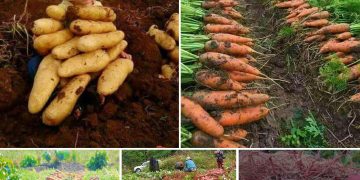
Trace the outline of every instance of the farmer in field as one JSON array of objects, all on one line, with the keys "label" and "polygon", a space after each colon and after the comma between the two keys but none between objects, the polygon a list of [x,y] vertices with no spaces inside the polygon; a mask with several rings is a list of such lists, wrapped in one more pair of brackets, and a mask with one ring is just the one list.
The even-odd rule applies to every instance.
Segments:
[{"label": "farmer in field", "polygon": [[219,150],[218,150],[214,152],[215,156],[217,162],[218,168],[224,169],[223,164],[225,158],[224,153],[223,151]]},{"label": "farmer in field", "polygon": [[196,171],[196,166],[193,160],[189,157],[187,157],[185,163],[184,171],[187,172],[192,172]]},{"label": "farmer in field", "polygon": [[159,164],[158,160],[157,160],[153,157],[151,157],[150,159],[150,163],[149,161],[150,164],[149,168],[151,172],[155,172],[161,170],[159,168]]},{"label": "farmer in field", "polygon": [[176,162],[175,165],[175,170],[180,170],[181,172],[184,168],[184,163],[180,161],[178,162]]}]

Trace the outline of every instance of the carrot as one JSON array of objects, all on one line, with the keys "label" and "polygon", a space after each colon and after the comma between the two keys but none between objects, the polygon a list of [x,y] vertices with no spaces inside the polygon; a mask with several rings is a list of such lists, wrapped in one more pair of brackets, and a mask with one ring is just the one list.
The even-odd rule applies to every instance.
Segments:
[{"label": "carrot", "polygon": [[345,64],[349,64],[353,62],[355,60],[354,56],[350,55],[347,55],[347,56],[340,58],[339,58],[341,62]]},{"label": "carrot", "polygon": [[342,52],[337,52],[335,53],[330,55],[324,58],[326,60],[330,60],[337,57],[338,58],[346,57],[345,56],[346,54]]},{"label": "carrot", "polygon": [[236,25],[226,25],[212,24],[208,24],[204,26],[204,31],[207,33],[225,33],[237,35],[244,34],[246,34],[250,32],[249,28],[243,26],[238,24]]},{"label": "carrot", "polygon": [[319,28],[325,26],[329,24],[329,21],[326,19],[319,19],[317,20],[310,21],[306,21],[302,24],[306,27],[314,27],[318,28],[317,27]]},{"label": "carrot", "polygon": [[208,147],[211,148],[215,147],[219,148],[223,147],[234,148],[243,148],[246,147],[230,140],[223,140],[226,138],[222,137],[218,139],[212,137],[205,133],[201,131],[196,131],[192,133],[192,135],[191,144],[195,147],[199,147],[204,148]]},{"label": "carrot", "polygon": [[204,16],[203,19],[206,23],[218,24],[231,25],[233,24],[234,25],[238,24],[238,22],[234,20],[226,18],[222,16],[215,14],[208,14]]},{"label": "carrot", "polygon": [[286,22],[287,24],[291,24],[300,20],[299,19],[298,17],[292,17],[294,18],[287,19]]},{"label": "carrot", "polygon": [[257,80],[266,79],[264,78],[253,74],[237,71],[231,71],[229,72],[228,73],[230,78],[233,80],[240,82],[248,82]]},{"label": "carrot", "polygon": [[299,6],[295,9],[292,11],[299,11],[299,10],[311,7],[310,5],[311,4],[305,3]]},{"label": "carrot", "polygon": [[291,6],[292,8],[296,8],[304,4],[305,3],[307,2],[304,0],[299,0],[297,1],[292,1],[292,5]]},{"label": "carrot", "polygon": [[318,7],[314,7],[309,9],[304,9],[295,17],[301,18],[307,16],[316,12],[320,10],[319,9]]},{"label": "carrot", "polygon": [[286,19],[290,19],[296,17],[298,14],[298,12],[294,12],[290,13],[287,17],[286,15]]},{"label": "carrot", "polygon": [[276,7],[281,8],[288,8],[292,7],[292,1],[286,1],[282,2],[275,4]]},{"label": "carrot", "polygon": [[353,35],[349,32],[345,32],[343,33],[337,34],[336,37],[337,39],[342,41],[350,39],[352,36]]},{"label": "carrot", "polygon": [[269,113],[269,109],[261,105],[258,105],[260,106],[242,108],[235,110],[226,110],[220,113],[219,122],[222,126],[230,126],[247,124],[252,122],[257,121],[265,117]]},{"label": "carrot", "polygon": [[209,34],[209,37],[213,40],[219,41],[222,42],[229,42],[241,44],[252,42],[254,41],[250,38],[243,37],[231,34],[219,33],[216,34]]},{"label": "carrot", "polygon": [[219,7],[231,7],[239,5],[240,4],[236,1],[230,0],[223,0],[219,1],[205,1],[202,3],[202,7],[205,9],[207,9]]},{"label": "carrot", "polygon": [[253,53],[255,52],[253,49],[245,45],[241,45],[234,43],[226,42],[222,42],[211,40],[212,41],[207,41],[204,48],[206,52],[216,52],[231,55],[237,56],[241,56]]},{"label": "carrot", "polygon": [[246,147],[240,144],[235,142],[222,137],[221,137],[217,139],[216,138],[214,142],[215,148],[246,148]]},{"label": "carrot", "polygon": [[261,75],[261,72],[255,68],[247,64],[243,61],[240,59],[246,59],[244,58],[239,59],[237,58],[233,58],[230,56],[225,55],[220,53],[211,52],[207,52],[199,56],[199,59],[201,63],[211,67],[215,67],[231,71],[239,71],[248,73],[256,75]]},{"label": "carrot", "polygon": [[352,80],[356,79],[360,77],[360,64],[357,64],[351,67],[350,68],[350,75],[348,79],[348,80]]},{"label": "carrot", "polygon": [[229,7],[224,7],[222,11],[220,12],[224,15],[226,15],[234,19],[243,19],[245,18],[241,15],[242,14],[234,9],[235,8]]},{"label": "carrot", "polygon": [[215,109],[222,108],[220,109],[235,108],[241,106],[243,107],[263,104],[269,100],[270,98],[267,94],[255,93],[246,92],[242,91],[241,92],[229,91],[212,91],[200,90],[202,91],[197,91],[192,95],[192,99],[204,107],[208,109]]},{"label": "carrot", "polygon": [[234,81],[231,79],[225,74],[217,71],[205,70],[201,70],[196,73],[195,78],[198,83],[202,85],[213,89],[224,90],[232,90],[239,91],[243,89],[244,89],[245,85],[244,83],[241,83]]},{"label": "carrot", "polygon": [[243,139],[247,136],[248,132],[246,130],[242,129],[238,128],[240,129],[236,129],[229,132],[224,133],[223,137],[229,140],[235,141],[239,141]]},{"label": "carrot", "polygon": [[310,19],[326,19],[330,17],[330,13],[327,11],[322,11],[320,12],[319,12],[312,14],[308,16]]},{"label": "carrot", "polygon": [[350,97],[350,101],[353,102],[360,102],[360,93],[358,93]]},{"label": "carrot", "polygon": [[336,24],[323,27],[314,33],[315,34],[336,34],[345,32],[349,32],[350,30],[350,25],[346,23],[341,23],[343,24]]},{"label": "carrot", "polygon": [[326,39],[326,36],[324,35],[315,35],[308,37],[303,41],[309,43],[310,42],[317,41],[321,41]]},{"label": "carrot", "polygon": [[207,133],[212,136],[217,137],[218,137],[222,136],[224,132],[224,128],[209,115],[200,105],[187,98],[183,96],[181,98],[181,111],[184,116],[190,119],[193,124],[199,129]]},{"label": "carrot", "polygon": [[330,41],[326,43],[326,44],[321,47],[320,52],[320,53],[335,52],[342,52],[346,53],[355,52],[360,52],[360,41],[354,41],[356,40],[350,41],[352,40],[348,40],[341,42],[337,42],[336,40],[334,41]]}]

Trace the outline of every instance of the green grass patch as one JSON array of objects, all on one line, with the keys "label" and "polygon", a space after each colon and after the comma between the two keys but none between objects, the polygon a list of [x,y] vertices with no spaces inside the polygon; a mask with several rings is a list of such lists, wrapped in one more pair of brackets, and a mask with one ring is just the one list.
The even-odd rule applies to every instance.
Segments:
[{"label": "green grass patch", "polygon": [[323,81],[328,88],[329,91],[337,92],[345,90],[347,87],[347,81],[350,71],[337,57],[334,57],[333,59],[320,68],[320,77],[321,75]]}]

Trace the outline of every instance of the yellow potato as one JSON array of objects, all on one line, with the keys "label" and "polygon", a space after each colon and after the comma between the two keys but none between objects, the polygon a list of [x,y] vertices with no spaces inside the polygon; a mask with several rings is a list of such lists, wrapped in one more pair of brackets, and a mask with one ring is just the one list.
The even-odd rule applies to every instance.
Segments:
[{"label": "yellow potato", "polygon": [[111,22],[106,22],[87,20],[83,20],[77,19],[79,20],[72,21],[70,25],[70,29],[74,34],[78,35],[97,34],[111,32],[116,31],[116,26]]},{"label": "yellow potato", "polygon": [[162,74],[165,78],[170,79],[171,79],[175,71],[170,65],[164,65],[160,68],[162,69]]},{"label": "yellow potato", "polygon": [[109,55],[111,61],[116,60],[114,59],[118,58],[119,55],[124,51],[128,44],[127,41],[123,40],[120,43],[113,47],[107,50],[107,52]]},{"label": "yellow potato", "polygon": [[62,23],[60,21],[49,18],[43,18],[35,21],[33,26],[32,31],[35,35],[41,35],[46,34],[53,33],[60,30],[64,28]]},{"label": "yellow potato", "polygon": [[95,6],[70,6],[68,9],[68,14],[70,14],[70,16],[73,16],[79,19],[89,20],[98,21],[102,21],[111,22],[115,20],[116,19],[116,15],[114,11],[110,8],[109,7]]},{"label": "yellow potato", "polygon": [[178,13],[174,13],[167,22],[165,26],[166,28],[166,32],[170,35],[177,41],[179,41],[179,15]]},{"label": "yellow potato", "polygon": [[156,43],[162,48],[169,51],[174,49],[176,47],[176,43],[174,39],[164,31],[160,30],[156,25],[152,25],[149,29],[148,34],[153,37],[154,37]]},{"label": "yellow potato", "polygon": [[67,59],[72,57],[78,54],[79,54],[79,52],[77,48],[77,44],[79,39],[79,37],[75,37],[65,43],[57,46],[53,49],[52,48],[52,53],[55,58],[58,59],[62,60],[63,59]]},{"label": "yellow potato", "polygon": [[61,62],[55,59],[50,55],[47,55],[41,62],[37,71],[29,98],[28,104],[28,108],[29,112],[34,114],[40,112],[47,102],[49,98],[58,84],[60,79],[60,78],[57,73],[57,71],[61,63]]},{"label": "yellow potato", "polygon": [[109,64],[104,70],[99,78],[97,86],[97,92],[101,95],[105,96],[113,94],[123,83],[128,75],[129,74],[133,71],[134,64],[133,64],[132,60],[128,59],[116,59],[116,60]]},{"label": "yellow potato", "polygon": [[90,75],[86,74],[85,74],[74,77],[70,80],[61,90],[57,95],[56,97],[45,110],[42,115],[42,119],[43,123],[49,126],[56,126],[60,124],[66,117],[70,115],[78,99],[83,92],[90,81]]},{"label": "yellow potato", "polygon": [[46,8],[46,14],[50,17],[56,20],[63,21],[61,20],[65,20],[66,14],[66,8],[65,6],[55,5],[51,5]]},{"label": "yellow potato", "polygon": [[86,73],[97,72],[101,70],[107,66],[110,62],[111,61],[106,51],[102,50],[98,50],[88,53],[81,54],[73,57],[67,60],[62,63],[58,70],[58,73],[60,77],[70,77],[76,75],[84,74]]},{"label": "yellow potato", "polygon": [[179,49],[177,45],[176,48],[169,52],[168,55],[170,58],[174,63],[178,63],[179,61]]},{"label": "yellow potato", "polygon": [[94,51],[100,49],[109,48],[113,47],[117,44],[121,42],[124,38],[124,32],[120,31],[114,31],[116,32],[112,32],[101,34],[92,34],[83,36],[80,38],[77,46],[78,50],[82,51],[83,52],[89,52]]},{"label": "yellow potato", "polygon": [[34,41],[34,48],[36,49],[39,54],[44,55],[48,54],[51,49],[70,40],[73,36],[73,35],[70,31],[66,29],[67,30],[62,30],[54,33],[42,35],[35,38]]}]

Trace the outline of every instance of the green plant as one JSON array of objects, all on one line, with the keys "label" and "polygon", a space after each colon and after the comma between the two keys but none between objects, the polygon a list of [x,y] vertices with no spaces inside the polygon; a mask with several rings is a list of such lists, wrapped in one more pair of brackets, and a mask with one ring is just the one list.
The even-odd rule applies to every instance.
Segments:
[{"label": "green plant", "polygon": [[290,120],[291,124],[290,130],[290,134],[288,134],[281,136],[281,142],[282,142],[287,146],[291,147],[312,148],[322,148],[327,146],[327,142],[325,139],[324,134],[324,130],[325,130],[324,126],[318,123],[317,122],[315,118],[311,112],[310,111],[307,117],[303,116],[305,115],[299,110],[295,112],[294,117]]},{"label": "green plant", "polygon": [[70,155],[70,152],[65,150],[64,151],[60,150],[57,150],[55,151],[56,161],[61,162],[59,161],[63,161],[69,159]]},{"label": "green plant", "polygon": [[0,153],[0,179],[9,180],[18,180],[21,178],[18,175],[18,171],[11,160],[4,158]]},{"label": "green plant", "polygon": [[107,166],[108,162],[107,164],[108,159],[107,154],[104,150],[103,152],[96,152],[95,156],[91,157],[90,161],[88,162],[87,167],[89,170],[94,171],[100,169],[101,169],[106,166]]},{"label": "green plant", "polygon": [[31,167],[33,167],[37,165],[37,161],[35,157],[33,156],[25,156],[25,158],[20,162],[20,166],[24,168]]},{"label": "green plant", "polygon": [[277,38],[278,39],[290,38],[291,37],[294,35],[295,35],[296,32],[294,28],[289,26],[285,26],[281,28],[278,33]]},{"label": "green plant", "polygon": [[[322,76],[323,81],[330,91],[333,91],[338,92],[346,89],[347,87],[347,80],[346,80],[349,75],[350,71],[337,57],[334,57],[331,61],[327,62],[324,66],[319,69],[321,78]],[[341,77],[340,74],[344,74]]]},{"label": "green plant", "polygon": [[42,155],[42,157],[45,161],[46,159],[46,161],[48,164],[51,160],[51,154],[49,152],[45,151]]},{"label": "green plant", "polygon": [[75,161],[76,163],[77,157],[76,151],[72,151],[71,154],[71,159],[74,163]]}]

